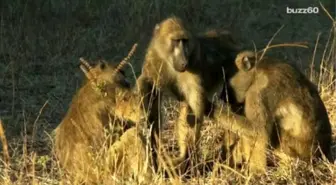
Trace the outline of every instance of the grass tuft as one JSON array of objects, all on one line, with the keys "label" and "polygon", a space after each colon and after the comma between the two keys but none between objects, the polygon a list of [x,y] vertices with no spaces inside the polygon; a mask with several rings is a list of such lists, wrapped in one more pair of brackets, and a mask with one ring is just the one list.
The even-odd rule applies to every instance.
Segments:
[{"label": "grass tuft", "polygon": [[[51,153],[52,142],[49,135],[62,119],[74,93],[83,79],[78,60],[82,56],[88,59],[102,57],[108,60],[121,61],[133,43],[138,43],[137,51],[126,69],[130,79],[134,79],[134,74],[138,75],[141,70],[142,60],[155,24],[170,15],[181,16],[197,32],[211,28],[228,28],[246,48],[255,48],[259,50],[266,45],[267,54],[290,61],[302,69],[317,86],[327,109],[333,128],[333,152],[336,159],[336,41],[335,2],[324,0],[318,2],[314,0],[281,1],[271,0],[267,1],[261,0],[250,1],[234,0],[172,0],[168,1],[130,0],[117,1],[99,0],[74,0],[70,1],[50,0],[5,0],[0,12],[0,120],[1,157],[0,162],[0,184],[71,184]],[[266,175],[252,178],[213,160],[215,171],[192,178],[187,181],[176,178],[170,181],[158,175],[153,180],[153,184],[336,184],[336,164],[324,162],[314,168],[299,161],[292,161],[287,169],[271,169]],[[173,130],[178,106],[175,100],[170,99],[164,102],[167,122],[163,129],[164,148],[172,154],[176,154],[177,146]],[[211,155],[222,133],[208,119],[202,131],[202,144],[206,154]],[[286,14],[286,7],[296,8],[319,7],[319,14]],[[128,184],[137,184],[130,179]]]}]

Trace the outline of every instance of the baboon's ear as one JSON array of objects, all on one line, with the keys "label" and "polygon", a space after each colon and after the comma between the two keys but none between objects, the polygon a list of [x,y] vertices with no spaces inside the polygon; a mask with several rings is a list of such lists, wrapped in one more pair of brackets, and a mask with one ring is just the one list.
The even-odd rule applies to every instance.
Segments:
[{"label": "baboon's ear", "polygon": [[253,57],[244,56],[242,59],[241,63],[240,68],[245,71],[248,71],[254,66],[255,62],[255,58]]},{"label": "baboon's ear", "polygon": [[153,32],[153,35],[155,35],[159,32],[160,28],[160,24],[156,24]]}]

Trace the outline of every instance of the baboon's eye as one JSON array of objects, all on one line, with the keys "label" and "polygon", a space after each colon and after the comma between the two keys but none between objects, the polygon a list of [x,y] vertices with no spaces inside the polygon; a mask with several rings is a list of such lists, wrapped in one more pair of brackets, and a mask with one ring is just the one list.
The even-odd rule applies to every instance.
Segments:
[{"label": "baboon's eye", "polygon": [[177,47],[180,41],[179,39],[172,39],[172,47]]},{"label": "baboon's eye", "polygon": [[175,47],[177,47],[182,41],[182,44],[183,46],[187,44],[188,40],[189,39],[172,39],[172,46]]}]

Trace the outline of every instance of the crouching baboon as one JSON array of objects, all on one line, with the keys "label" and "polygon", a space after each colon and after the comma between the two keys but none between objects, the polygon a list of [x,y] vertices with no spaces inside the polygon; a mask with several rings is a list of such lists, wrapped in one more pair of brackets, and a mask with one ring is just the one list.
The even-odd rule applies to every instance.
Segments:
[{"label": "crouching baboon", "polygon": [[124,132],[121,136],[119,140],[115,141],[112,146],[108,150],[108,154],[106,160],[106,162],[112,170],[114,176],[125,178],[124,180],[127,180],[134,175],[137,175],[137,179],[139,183],[144,184],[149,184],[153,174],[152,163],[152,159],[146,144],[146,139],[144,134],[141,130],[136,127],[132,127]]},{"label": "crouching baboon", "polygon": [[[236,50],[236,45],[228,32],[208,32],[199,36],[194,36],[186,27],[182,20],[176,17],[170,17],[155,26],[152,38],[148,47],[141,74],[138,78],[137,82],[141,91],[146,97],[144,101],[146,107],[149,112],[148,119],[153,125],[153,132],[152,137],[158,134],[162,117],[160,112],[161,104],[161,92],[165,90],[170,90],[177,98],[181,103],[180,113],[177,125],[177,129],[179,152],[179,156],[172,161],[174,166],[180,164],[188,158],[188,151],[196,149],[200,134],[200,129],[203,122],[203,117],[211,105],[209,100],[212,96],[213,92],[216,92],[223,82],[223,72],[221,67],[227,62],[233,62]],[[215,39],[221,38],[220,43]]]},{"label": "crouching baboon", "polygon": [[249,125],[251,124],[248,119],[244,116],[236,113],[227,103],[223,104],[223,102],[216,102],[213,117],[218,123],[225,132],[222,141],[222,146],[221,159],[226,161],[232,167],[241,167],[246,166],[248,170],[246,172],[253,174],[261,173],[265,172],[266,162],[267,155],[266,150],[267,149],[265,143],[267,135],[264,129],[256,129],[243,132],[235,125]]},{"label": "crouching baboon", "polygon": [[[123,132],[128,128],[139,123],[144,116],[140,108],[140,96],[133,94],[132,90],[121,70],[121,68],[127,61],[136,48],[134,46],[128,57],[117,66],[108,63],[104,61],[99,62],[95,67],[91,67],[87,62],[81,59],[82,64],[81,68],[88,79],[75,95],[65,116],[60,124],[55,131],[55,153],[61,165],[74,179],[88,183],[96,183],[106,180],[106,176],[115,174],[115,170],[124,172],[128,170],[135,173],[134,165],[122,161],[126,160],[139,161],[144,162],[146,158],[142,136],[132,131],[127,131],[124,135]],[[131,150],[126,148],[130,147],[134,152],[129,153]],[[106,159],[111,159],[111,161],[106,162]],[[139,173],[147,171],[139,171]],[[122,135],[119,140],[117,139]]]},{"label": "crouching baboon", "polygon": [[[296,157],[308,162],[314,157],[320,157],[324,155],[330,160],[331,132],[331,127],[325,107],[314,84],[307,79],[300,71],[293,66],[283,61],[277,59],[266,57],[261,58],[253,52],[249,51],[245,51],[238,54],[235,61],[236,66],[239,70],[229,79],[229,86],[233,89],[236,103],[244,103],[244,113],[246,117],[232,114],[228,117],[227,112],[214,116],[219,120],[228,120],[228,118],[238,121],[231,123],[228,121],[222,121],[226,126],[227,129],[241,133],[241,135],[255,139],[257,146],[255,151],[248,151],[252,153],[250,161],[253,165],[249,168],[253,171],[264,170],[266,167],[266,157],[265,153],[268,146],[272,148],[275,153],[280,154],[280,157]],[[249,146],[248,142],[245,146]],[[254,150],[250,147],[246,148]]]}]

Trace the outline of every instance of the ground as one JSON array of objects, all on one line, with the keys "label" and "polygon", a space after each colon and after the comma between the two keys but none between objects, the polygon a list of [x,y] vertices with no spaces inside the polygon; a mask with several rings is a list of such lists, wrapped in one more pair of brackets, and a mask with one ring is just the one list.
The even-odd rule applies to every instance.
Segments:
[{"label": "ground", "polygon": [[[94,1],[86,0],[59,1],[53,0],[7,0],[1,8],[0,31],[0,116],[8,142],[11,161],[11,168],[7,177],[1,162],[0,175],[6,182],[18,184],[30,183],[47,184],[55,184],[66,181],[59,173],[59,168],[49,153],[51,148],[50,137],[51,132],[60,122],[66,111],[73,95],[80,85],[83,76],[79,69],[79,57],[90,59],[103,58],[118,62],[126,55],[133,43],[140,43],[135,55],[131,62],[133,68],[127,67],[127,74],[130,79],[139,74],[146,47],[155,24],[170,15],[176,15],[186,19],[197,32],[213,28],[228,28],[244,47],[261,49],[265,47],[275,33],[283,26],[272,42],[274,44],[299,42],[307,44],[308,48],[288,47],[270,49],[268,54],[288,60],[297,65],[318,87],[329,114],[333,126],[334,142],[336,133],[336,103],[335,84],[336,40],[335,19],[335,2],[326,0],[320,1],[329,12],[330,16],[323,10],[318,1],[312,0],[283,1],[269,0],[244,1],[240,0],[175,0],[165,1],[131,0],[118,1],[98,0]],[[190,179],[185,183],[192,184],[241,184],[245,183],[276,184],[332,184],[336,182],[335,165],[328,163],[314,169],[302,167],[301,163],[293,163],[292,168],[286,172],[270,171],[267,175],[252,179],[234,171],[226,170]],[[306,8],[309,7],[318,7],[319,12],[315,14],[286,14],[286,8]],[[210,142],[211,136],[217,135],[215,130],[210,123],[203,128],[204,142]],[[165,129],[167,135],[171,134],[175,117],[172,113]],[[166,103],[166,110],[174,109],[176,101]],[[156,184],[166,183],[159,176]],[[175,145],[173,136],[168,145]],[[332,150],[336,150],[335,141]]]}]

